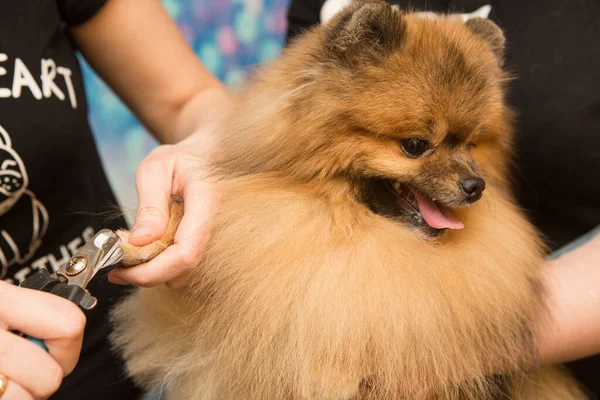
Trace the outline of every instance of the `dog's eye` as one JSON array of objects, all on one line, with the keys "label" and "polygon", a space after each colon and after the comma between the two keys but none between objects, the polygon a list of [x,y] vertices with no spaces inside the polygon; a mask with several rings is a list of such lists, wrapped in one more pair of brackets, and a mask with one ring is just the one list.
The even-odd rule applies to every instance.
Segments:
[{"label": "dog's eye", "polygon": [[429,144],[426,140],[418,138],[407,138],[400,141],[401,146],[404,152],[408,155],[412,157],[417,157],[423,155],[429,148]]},{"label": "dog's eye", "polygon": [[476,147],[476,144],[472,142],[468,142],[470,143],[467,143],[467,150],[471,150],[471,149]]}]

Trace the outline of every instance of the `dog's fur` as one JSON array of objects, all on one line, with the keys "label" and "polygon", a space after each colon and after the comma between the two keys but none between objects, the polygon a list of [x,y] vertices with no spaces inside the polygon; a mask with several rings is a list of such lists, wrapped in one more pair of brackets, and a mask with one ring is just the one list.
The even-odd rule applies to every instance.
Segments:
[{"label": "dog's fur", "polygon": [[[380,1],[356,1],[327,24],[304,34],[271,66],[262,70],[237,98],[233,114],[221,128],[221,145],[215,163],[222,199],[207,252],[184,290],[173,290],[164,286],[138,290],[113,312],[116,329],[113,339],[126,358],[128,372],[145,388],[161,385],[173,399],[557,399],[583,399],[574,381],[558,369],[535,369],[534,321],[543,319],[543,289],[536,274],[544,258],[540,237],[515,205],[508,180],[511,144],[511,113],[503,101],[506,77],[501,68],[504,39],[499,28],[487,20],[462,21],[448,17],[433,20],[396,12]],[[465,225],[464,230],[434,232],[370,208],[367,201],[374,178],[400,181],[451,207]],[[124,243],[127,263],[133,265],[155,256],[171,242],[181,215],[181,202],[174,202],[170,229],[160,242],[140,249]],[[465,173],[480,175],[488,184],[482,199],[467,208],[458,204],[456,182]],[[428,137],[436,151],[419,158],[408,158],[401,149],[400,140],[414,135]]]}]

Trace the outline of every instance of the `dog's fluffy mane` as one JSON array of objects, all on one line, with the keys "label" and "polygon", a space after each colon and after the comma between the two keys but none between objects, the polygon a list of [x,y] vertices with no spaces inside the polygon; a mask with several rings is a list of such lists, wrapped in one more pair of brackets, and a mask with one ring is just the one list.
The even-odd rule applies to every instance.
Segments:
[{"label": "dog's fluffy mane", "polygon": [[[347,85],[365,85],[352,72],[363,68],[376,77],[378,66],[408,41],[436,41],[441,36],[472,54],[484,54],[481,63],[498,63],[486,29],[470,29],[461,22],[448,19],[426,21],[405,16],[378,2],[364,2],[352,6],[326,26],[314,29],[289,47],[282,58],[260,72],[238,97],[234,112],[222,128],[222,147],[216,158],[222,200],[205,256],[184,290],[171,290],[164,286],[138,290],[114,311],[114,343],[127,359],[127,371],[144,387],[162,386],[174,399],[430,399],[490,398],[494,392],[534,378],[523,373],[535,365],[534,319],[540,316],[542,289],[536,274],[544,253],[537,234],[516,206],[507,183],[507,165],[511,149],[510,112],[504,107],[501,91],[493,91],[495,107],[486,120],[498,135],[486,149],[483,145],[478,161],[489,184],[482,200],[460,214],[467,228],[459,232],[448,232],[437,242],[428,241],[401,224],[374,214],[357,201],[351,183],[356,164],[363,162],[358,144],[355,158],[348,160],[348,142],[340,142],[349,112],[361,99],[350,98]],[[497,370],[518,371],[518,377],[489,378]],[[142,250],[125,246],[132,264]],[[420,113],[419,102],[412,102],[402,113]],[[457,100],[473,94],[456,92]],[[386,107],[386,97],[382,95],[379,107]],[[371,46],[358,46],[366,39]]]}]

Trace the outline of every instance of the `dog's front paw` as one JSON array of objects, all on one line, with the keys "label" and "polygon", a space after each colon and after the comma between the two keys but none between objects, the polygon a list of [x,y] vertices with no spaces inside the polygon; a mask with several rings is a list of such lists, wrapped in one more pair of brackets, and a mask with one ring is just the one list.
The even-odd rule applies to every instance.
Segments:
[{"label": "dog's front paw", "polygon": [[179,197],[173,196],[171,200],[170,213],[170,220],[166,231],[160,239],[147,245],[139,247],[130,244],[128,240],[130,232],[122,230],[117,232],[122,241],[120,247],[124,253],[123,257],[120,263],[121,266],[135,266],[149,261],[161,253],[174,242],[175,234],[183,215],[183,200]]}]

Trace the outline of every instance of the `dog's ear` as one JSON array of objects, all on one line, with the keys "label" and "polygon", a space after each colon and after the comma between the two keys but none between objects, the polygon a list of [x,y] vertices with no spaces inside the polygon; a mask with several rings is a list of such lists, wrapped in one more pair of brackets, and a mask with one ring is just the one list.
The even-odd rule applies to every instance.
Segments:
[{"label": "dog's ear", "polygon": [[330,60],[336,61],[346,66],[351,67],[367,63],[373,63],[388,56],[400,48],[404,39],[406,28],[401,14],[383,1],[375,0],[355,0],[345,9],[340,12],[327,24],[328,28],[325,37],[326,57]]},{"label": "dog's ear", "polygon": [[496,56],[502,61],[504,57],[505,38],[501,29],[493,22],[488,19],[478,17],[470,19],[465,22],[466,27],[478,38],[486,43]]}]

